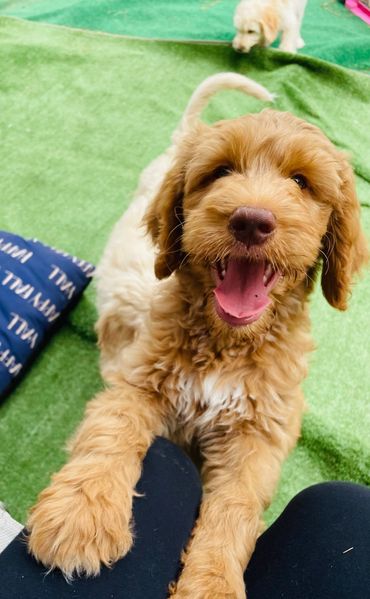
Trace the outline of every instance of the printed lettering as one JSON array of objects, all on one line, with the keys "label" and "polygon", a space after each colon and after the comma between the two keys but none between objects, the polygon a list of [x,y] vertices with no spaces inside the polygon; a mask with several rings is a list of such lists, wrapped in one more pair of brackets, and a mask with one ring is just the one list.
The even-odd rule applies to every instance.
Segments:
[{"label": "printed lettering", "polygon": [[24,283],[21,278],[15,275],[11,272],[7,270],[4,271],[8,274],[3,281],[3,285],[7,285],[16,295],[20,295],[24,299],[28,299],[34,291],[34,287],[32,285]]},{"label": "printed lettering", "polygon": [[23,341],[26,341],[30,346],[33,349],[36,345],[38,337],[38,334],[35,329],[30,327],[27,321],[21,317],[17,314],[12,312],[11,314],[12,318],[8,325],[8,330],[12,331],[16,335]]},{"label": "printed lettering", "polygon": [[2,363],[8,371],[10,374],[15,376],[19,373],[22,368],[22,364],[21,363],[17,363],[16,358],[11,353],[9,349],[4,349],[6,350],[0,351],[0,363]]},{"label": "printed lettering", "polygon": [[25,284],[20,277],[18,277],[11,272],[7,270],[5,270],[6,275],[2,281],[2,285],[7,287],[23,299],[24,299],[45,316],[48,322],[52,322],[61,315],[57,310],[57,307],[48,299],[44,298],[41,292],[37,292],[33,286],[28,284]]},{"label": "printed lettering", "polygon": [[53,270],[51,272],[48,278],[53,281],[60,290],[67,295],[68,298],[71,299],[75,292],[76,288],[72,281],[70,281],[65,273],[58,266],[52,265]]},{"label": "printed lettering", "polygon": [[17,245],[5,240],[2,238],[0,238],[0,251],[4,253],[17,260],[23,264],[27,262],[33,255],[33,252],[24,248],[22,248]]},{"label": "printed lettering", "polygon": [[71,255],[64,251],[59,249],[52,246],[47,246],[40,241],[36,238],[33,238],[32,241],[39,244],[52,250],[57,254],[69,260],[70,260],[80,268],[87,278],[91,278],[95,272],[95,266],[87,261],[83,260]]},{"label": "printed lettering", "polygon": [[60,312],[57,312],[56,306],[51,303],[49,299],[44,299],[41,292],[37,292],[30,302],[33,306],[47,318],[48,322],[52,322],[53,321],[60,316]]}]

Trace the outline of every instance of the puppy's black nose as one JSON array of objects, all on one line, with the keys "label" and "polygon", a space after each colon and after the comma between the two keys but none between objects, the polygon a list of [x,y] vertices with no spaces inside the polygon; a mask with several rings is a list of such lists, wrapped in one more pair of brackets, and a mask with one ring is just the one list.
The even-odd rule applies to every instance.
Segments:
[{"label": "puppy's black nose", "polygon": [[248,246],[255,245],[262,245],[271,235],[276,227],[276,219],[272,212],[264,209],[245,207],[243,206],[236,209],[231,216],[229,220],[229,229],[237,241],[241,242]]}]

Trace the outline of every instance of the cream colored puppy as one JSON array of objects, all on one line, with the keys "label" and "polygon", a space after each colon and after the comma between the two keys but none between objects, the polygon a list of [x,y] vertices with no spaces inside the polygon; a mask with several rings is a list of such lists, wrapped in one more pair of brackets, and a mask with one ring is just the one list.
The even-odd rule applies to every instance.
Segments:
[{"label": "cream colored puppy", "polygon": [[233,41],[234,50],[247,53],[252,47],[257,45],[266,47],[272,44],[281,32],[281,39],[279,47],[281,50],[293,53],[304,46],[304,42],[300,34],[300,30],[307,0],[241,0],[236,9],[234,17],[234,25],[237,31]]}]

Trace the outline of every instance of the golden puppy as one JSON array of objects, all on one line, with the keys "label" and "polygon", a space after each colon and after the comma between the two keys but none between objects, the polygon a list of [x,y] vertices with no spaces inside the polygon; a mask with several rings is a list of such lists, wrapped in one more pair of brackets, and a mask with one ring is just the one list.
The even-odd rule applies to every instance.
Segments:
[{"label": "golden puppy", "polygon": [[[115,227],[99,268],[98,297],[100,316],[97,327],[102,354],[102,372],[110,386],[89,403],[85,418],[70,445],[71,458],[41,495],[28,520],[30,551],[49,568],[59,567],[68,577],[75,573],[98,574],[101,563],[108,565],[127,554],[132,544],[131,511],[142,460],[155,435],[166,435],[187,447],[196,442],[201,456],[204,493],[199,518],[184,557],[184,570],[171,591],[176,599],[245,599],[243,575],[261,528],[261,516],[272,498],[283,460],[298,439],[304,403],[300,385],[307,372],[307,353],[312,349],[307,301],[322,264],[322,291],[332,307],[345,310],[353,276],[366,260],[365,240],[361,231],[352,171],[344,155],[315,127],[287,113],[270,110],[207,126],[195,118],[211,93],[222,87],[236,87],[267,100],[272,98],[265,89],[238,75],[224,74],[208,79],[194,94],[172,147],[144,171],[136,199]],[[149,235],[140,227],[143,216]]]},{"label": "golden puppy", "polygon": [[280,50],[294,53],[305,45],[300,33],[300,30],[307,0],[241,0],[236,9],[234,16],[234,25],[236,29],[236,34],[233,41],[234,50],[247,53],[254,46],[270,46],[281,32]]}]

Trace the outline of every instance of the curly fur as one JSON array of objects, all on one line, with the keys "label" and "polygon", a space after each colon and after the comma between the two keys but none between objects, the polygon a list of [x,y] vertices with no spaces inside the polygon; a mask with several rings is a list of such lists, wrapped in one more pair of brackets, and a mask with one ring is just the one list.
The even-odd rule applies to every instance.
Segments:
[{"label": "curly fur", "polygon": [[[102,373],[110,387],[93,400],[72,443],[70,460],[41,494],[29,517],[30,551],[48,567],[60,567],[67,577],[80,572],[98,574],[101,562],[108,565],[128,551],[132,544],[131,511],[135,485],[140,475],[142,459],[155,434],[166,435],[189,448],[196,442],[201,456],[204,497],[195,530],[183,557],[184,569],[177,584],[170,586],[175,599],[245,599],[243,575],[262,525],[261,516],[271,500],[279,475],[281,464],[298,439],[304,402],[300,385],[307,372],[307,357],[312,347],[307,303],[322,262],[322,288],[327,301],[336,308],[345,310],[353,277],[367,257],[351,169],[346,159],[317,128],[291,115],[271,110],[208,126],[196,120],[176,133],[174,145],[144,171],[135,200],[113,230],[100,265],[98,284],[99,320],[97,324],[101,354]],[[270,293],[270,303],[255,323],[232,327],[216,313],[214,267],[218,260],[232,254],[252,260],[268,260],[281,275]],[[228,226],[231,213],[240,205],[267,209],[274,213],[278,227],[263,246],[248,248],[234,239]],[[293,178],[298,172],[307,179],[307,187],[301,188]]]}]

